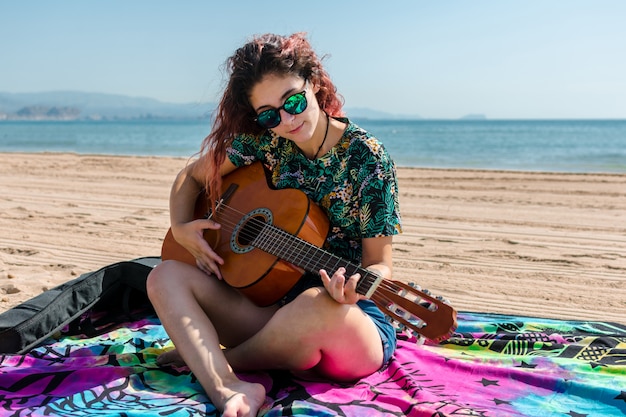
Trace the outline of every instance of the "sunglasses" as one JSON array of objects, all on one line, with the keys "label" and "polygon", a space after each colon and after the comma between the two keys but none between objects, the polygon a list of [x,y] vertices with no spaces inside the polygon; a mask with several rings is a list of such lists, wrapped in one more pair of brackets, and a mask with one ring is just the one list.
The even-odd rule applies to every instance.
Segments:
[{"label": "sunglasses", "polygon": [[298,115],[305,111],[307,107],[306,90],[292,95],[287,98],[282,106],[278,108],[265,110],[258,114],[254,120],[262,127],[268,129],[276,127],[281,123],[280,110],[282,109],[286,112],[292,115]]}]

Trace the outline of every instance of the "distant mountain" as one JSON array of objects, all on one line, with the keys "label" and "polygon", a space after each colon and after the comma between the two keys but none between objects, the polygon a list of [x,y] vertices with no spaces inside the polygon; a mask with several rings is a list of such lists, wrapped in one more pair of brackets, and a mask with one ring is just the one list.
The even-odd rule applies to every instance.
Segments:
[{"label": "distant mountain", "polygon": [[[67,91],[57,91],[55,92],[29,93],[0,93],[0,120],[113,120],[136,119],[196,119],[210,117],[216,105],[215,103],[170,103],[144,97],[132,97],[123,95]],[[361,107],[345,108],[346,113],[351,119],[386,120],[407,120],[422,119],[417,115],[400,115]]]},{"label": "distant mountain", "polygon": [[4,119],[61,119],[65,120],[78,119],[140,119],[145,118],[194,119],[208,117],[216,106],[212,103],[186,103],[182,104],[162,102],[151,98],[139,97],[133,97],[112,94],[61,91],[57,92],[31,93],[0,93],[0,114],[4,114]]},{"label": "distant mountain", "polygon": [[78,118],[80,114],[80,110],[72,107],[59,107],[53,106],[53,107],[34,105],[36,106],[28,106],[20,108],[13,116],[18,119],[37,120],[74,120]]}]

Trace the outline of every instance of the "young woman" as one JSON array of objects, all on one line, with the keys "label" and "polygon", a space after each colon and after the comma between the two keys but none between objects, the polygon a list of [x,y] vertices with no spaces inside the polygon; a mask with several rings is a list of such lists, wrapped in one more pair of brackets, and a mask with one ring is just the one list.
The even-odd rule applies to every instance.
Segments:
[{"label": "young woman", "polygon": [[221,178],[239,167],[258,161],[262,162],[275,188],[298,188],[324,209],[331,223],[324,249],[388,279],[392,276],[392,236],[400,232],[397,182],[394,165],[380,141],[342,116],[342,104],[328,75],[303,33],[286,37],[268,34],[255,38],[236,51],[228,61],[230,77],[217,111],[212,131],[203,143],[201,157],[181,171],[174,182],[170,196],[171,228],[174,238],[196,258],[196,266],[176,261],[165,261],[155,268],[148,278],[148,295],[177,350],[161,355],[159,362],[165,364],[182,359],[194,373],[214,404],[226,416],[255,415],[265,400],[265,387],[240,380],[234,372],[240,370],[282,369],[342,381],[355,380],[375,372],[389,360],[396,346],[395,331],[375,305],[355,291],[360,274],[347,276],[344,268],[305,275],[279,304],[260,308],[224,282],[220,270],[223,260],[202,237],[205,229],[219,229],[220,225],[209,219],[194,220],[194,204],[202,189],[210,189],[210,201],[217,201],[221,188]]}]

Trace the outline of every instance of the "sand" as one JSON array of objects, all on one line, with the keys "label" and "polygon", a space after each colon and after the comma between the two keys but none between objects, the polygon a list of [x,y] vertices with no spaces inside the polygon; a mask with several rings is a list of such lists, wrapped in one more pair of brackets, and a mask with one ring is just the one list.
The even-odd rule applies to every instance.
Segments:
[{"label": "sand", "polygon": [[[626,323],[626,174],[565,174],[528,172],[400,168],[399,175],[404,232],[394,240],[395,279],[412,281],[448,299],[457,310],[583,320],[605,320]],[[0,153],[0,313],[46,290],[85,273],[115,262],[146,256],[158,256],[169,223],[168,210],[169,187],[175,175],[187,162],[186,158],[138,157],[64,154],[32,154]]]}]

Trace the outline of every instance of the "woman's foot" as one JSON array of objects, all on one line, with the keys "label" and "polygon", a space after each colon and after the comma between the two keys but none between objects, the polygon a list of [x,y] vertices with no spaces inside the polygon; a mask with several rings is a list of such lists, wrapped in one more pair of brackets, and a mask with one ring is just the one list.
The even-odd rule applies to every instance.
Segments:
[{"label": "woman's foot", "polygon": [[251,383],[243,381],[239,381],[230,387],[224,387],[224,392],[230,392],[221,406],[215,402],[214,404],[217,408],[222,410],[222,417],[253,417],[257,416],[259,409],[264,405],[266,392],[263,385],[256,383]]},{"label": "woman's foot", "polygon": [[161,366],[184,367],[186,364],[182,357],[179,353],[177,349],[174,349],[164,352],[159,355],[156,360],[157,365]]},{"label": "woman's foot", "polygon": [[[259,410],[265,402],[265,396],[266,392],[264,386],[260,384],[236,380],[235,382],[222,388],[222,392],[217,395],[226,399],[221,403],[218,401],[213,401],[214,406],[218,409],[223,410],[222,417],[231,417],[256,416]],[[161,366],[183,367],[187,365],[176,348],[158,355],[156,363]]]}]

